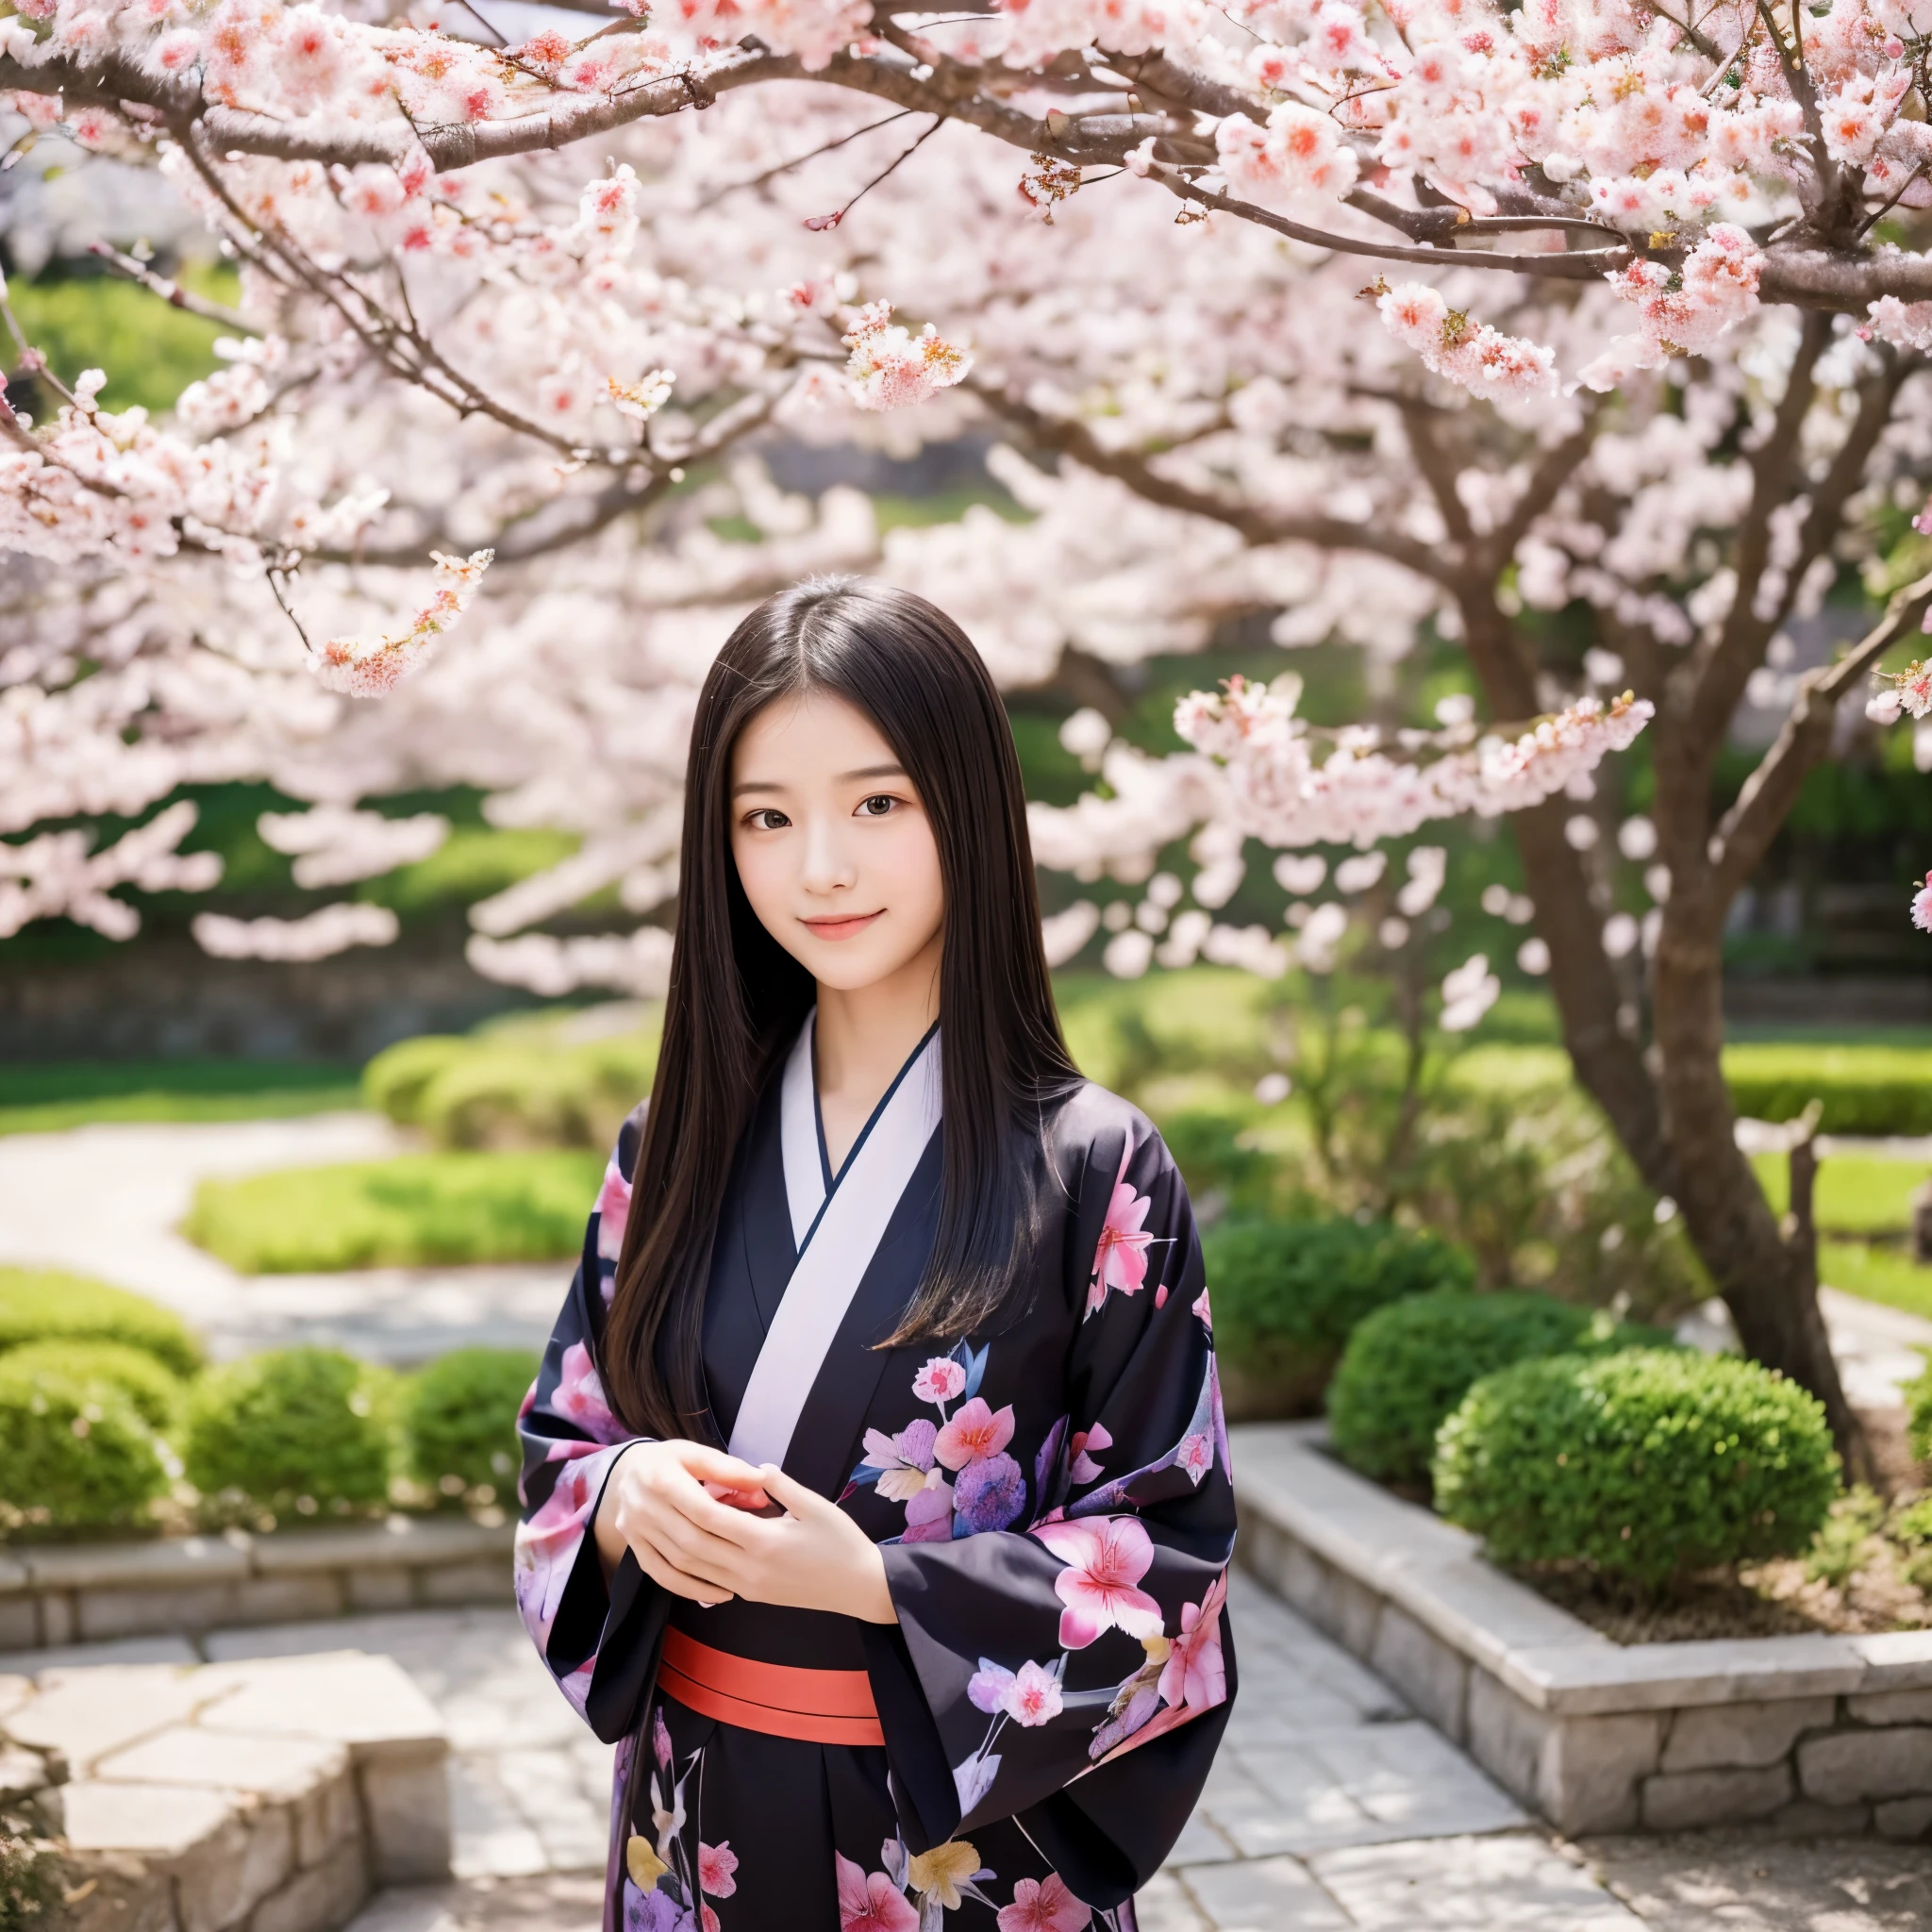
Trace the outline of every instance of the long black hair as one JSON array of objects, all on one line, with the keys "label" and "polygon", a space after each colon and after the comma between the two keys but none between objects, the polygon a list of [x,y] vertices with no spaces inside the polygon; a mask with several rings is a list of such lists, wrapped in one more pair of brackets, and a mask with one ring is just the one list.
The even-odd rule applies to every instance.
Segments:
[{"label": "long black hair", "polygon": [[775,699],[829,691],[867,713],[892,747],[923,802],[937,843],[945,904],[941,969],[943,1175],[938,1233],[930,1265],[889,1342],[969,1334],[996,1317],[1013,1287],[1035,1217],[1026,1141],[1038,1147],[1041,1107],[1078,1081],[1060,1031],[1044,955],[1021,773],[1005,708],[980,658],[957,624],[922,597],[873,580],[822,576],[772,596],[739,624],[710,669],[699,696],[689,758],[675,941],[660,1056],[642,1137],[603,1352],[606,1389],[628,1426],[657,1438],[716,1433],[706,1413],[700,1356],[702,1296],[728,1171],[760,1090],[815,998],[814,979],[764,928],[747,902],[729,849],[732,750],[746,722]]}]

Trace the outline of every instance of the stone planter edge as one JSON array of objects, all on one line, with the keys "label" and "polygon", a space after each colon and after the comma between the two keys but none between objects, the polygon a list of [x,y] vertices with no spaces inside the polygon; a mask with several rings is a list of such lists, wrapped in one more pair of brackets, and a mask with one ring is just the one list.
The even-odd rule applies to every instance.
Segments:
[{"label": "stone planter edge", "polygon": [[1386,1679],[1513,1794],[1566,1831],[1672,1828],[1770,1820],[1794,1829],[1866,1830],[1909,1840],[1932,1830],[1932,1631],[1850,1637],[1825,1635],[1620,1646],[1483,1560],[1475,1539],[1344,1467],[1325,1452],[1325,1424],[1239,1424],[1231,1430],[1240,1526],[1237,1559]]}]

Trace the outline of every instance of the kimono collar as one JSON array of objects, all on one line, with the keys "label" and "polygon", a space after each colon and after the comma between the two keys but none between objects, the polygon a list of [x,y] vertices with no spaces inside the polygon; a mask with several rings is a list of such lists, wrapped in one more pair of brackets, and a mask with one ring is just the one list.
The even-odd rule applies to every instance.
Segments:
[{"label": "kimono collar", "polygon": [[800,1256],[759,1351],[732,1431],[729,1452],[750,1462],[783,1464],[798,1419],[838,1331],[904,1193],[941,1119],[941,1030],[932,1028],[883,1097],[828,1189],[820,1144],[812,1048],[814,1016],[809,1015],[786,1064],[781,1095],[781,1138],[788,1208]]}]

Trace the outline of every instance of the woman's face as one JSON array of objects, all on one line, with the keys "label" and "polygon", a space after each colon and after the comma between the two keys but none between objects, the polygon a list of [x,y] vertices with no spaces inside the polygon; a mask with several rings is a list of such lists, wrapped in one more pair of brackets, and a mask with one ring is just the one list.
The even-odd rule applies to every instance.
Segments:
[{"label": "woman's face", "polygon": [[731,842],[739,874],[752,908],[772,936],[824,986],[850,991],[873,986],[918,961],[940,939],[945,913],[939,855],[924,806],[887,740],[865,711],[828,692],[812,692],[768,705],[740,732],[731,768]]}]

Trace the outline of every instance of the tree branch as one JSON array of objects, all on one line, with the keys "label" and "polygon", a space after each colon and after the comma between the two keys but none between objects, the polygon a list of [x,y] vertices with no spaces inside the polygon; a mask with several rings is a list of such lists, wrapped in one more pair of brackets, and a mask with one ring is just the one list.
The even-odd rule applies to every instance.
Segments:
[{"label": "tree branch", "polygon": [[1807,672],[1800,681],[1799,694],[1774,742],[1748,779],[1713,836],[1711,857],[1719,885],[1727,902],[1759,863],[1792,806],[1807,775],[1829,749],[1838,704],[1891,647],[1921,628],[1932,601],[1932,574],[1896,592],[1880,623],[1836,664]]},{"label": "tree branch", "polygon": [[1582,421],[1574,431],[1541,453],[1510,513],[1482,541],[1493,575],[1507,566],[1534,520],[1547,510],[1570,477],[1588,456],[1599,425],[1604,397],[1591,393],[1582,401]]},{"label": "tree branch", "polygon": [[142,262],[101,241],[90,242],[87,251],[100,258],[116,274],[133,281],[170,305],[244,336],[258,337],[264,333],[262,327],[239,311],[196,293],[152,271]]}]

